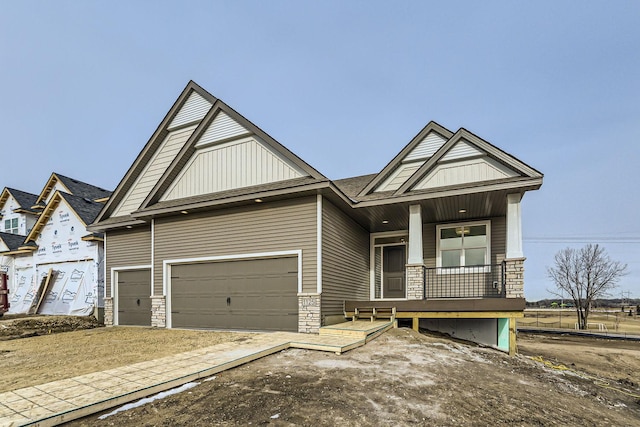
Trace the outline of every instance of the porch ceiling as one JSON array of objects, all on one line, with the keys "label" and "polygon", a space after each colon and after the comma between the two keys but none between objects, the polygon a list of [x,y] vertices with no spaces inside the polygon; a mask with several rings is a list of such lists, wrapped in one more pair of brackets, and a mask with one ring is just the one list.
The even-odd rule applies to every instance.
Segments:
[{"label": "porch ceiling", "polygon": [[457,222],[506,215],[507,203],[507,194],[513,193],[513,189],[498,191],[461,195],[416,201],[408,201],[391,204],[361,207],[357,207],[353,210],[358,221],[371,232],[378,232],[408,229],[409,209],[410,205],[420,204],[422,208],[422,223]]}]

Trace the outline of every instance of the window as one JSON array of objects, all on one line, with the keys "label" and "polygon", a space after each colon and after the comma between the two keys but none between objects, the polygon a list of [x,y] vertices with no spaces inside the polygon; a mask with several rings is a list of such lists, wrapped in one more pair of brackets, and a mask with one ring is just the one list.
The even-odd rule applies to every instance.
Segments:
[{"label": "window", "polygon": [[14,218],[10,219],[6,219],[5,222],[4,227],[4,231],[7,233],[18,234],[19,230],[18,229],[18,218]]},{"label": "window", "polygon": [[490,254],[490,222],[487,221],[479,223],[469,223],[437,226],[437,267],[460,267],[483,266],[489,264]]}]

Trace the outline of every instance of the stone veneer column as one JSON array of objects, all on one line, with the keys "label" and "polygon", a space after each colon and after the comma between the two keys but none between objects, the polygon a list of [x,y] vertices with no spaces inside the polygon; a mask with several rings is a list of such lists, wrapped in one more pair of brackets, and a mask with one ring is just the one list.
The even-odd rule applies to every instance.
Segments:
[{"label": "stone veneer column", "polygon": [[316,293],[310,293],[308,294],[298,294],[298,308],[299,306],[298,315],[298,332],[305,333],[318,333],[321,325],[320,309],[321,307],[321,295]]},{"label": "stone veneer column", "polygon": [[159,295],[161,296],[151,296],[151,327],[166,328],[166,307],[165,296]]},{"label": "stone veneer column", "polygon": [[505,275],[506,297],[509,298],[524,298],[524,262],[526,258],[521,258],[505,259]]},{"label": "stone veneer column", "polygon": [[105,297],[104,300],[104,325],[107,326],[113,326],[113,298],[111,297]]},{"label": "stone veneer column", "polygon": [[406,267],[407,299],[412,300],[420,300],[424,299],[424,269],[422,264],[407,264]]}]

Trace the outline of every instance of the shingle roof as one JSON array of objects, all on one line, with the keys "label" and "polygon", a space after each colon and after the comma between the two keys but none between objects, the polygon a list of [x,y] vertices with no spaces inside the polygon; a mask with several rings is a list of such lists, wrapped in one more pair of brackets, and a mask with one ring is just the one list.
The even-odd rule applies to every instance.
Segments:
[{"label": "shingle roof", "polygon": [[35,203],[38,197],[38,195],[11,188],[6,188],[10,193],[16,200],[20,207],[26,210],[31,210],[31,208]]},{"label": "shingle roof", "polygon": [[0,232],[0,237],[7,247],[11,251],[17,250],[20,246],[22,246],[25,240],[26,236],[15,234]]},{"label": "shingle roof", "polygon": [[103,207],[102,203],[95,202],[91,199],[87,197],[79,197],[75,195],[71,195],[66,193],[60,192],[60,194],[83,221],[87,225],[91,224],[95,219]]},{"label": "shingle roof", "polygon": [[69,190],[73,195],[81,197],[85,197],[94,200],[109,197],[112,193],[111,191],[107,190],[101,188],[75,179],[67,177],[58,173],[54,173],[60,180]]},{"label": "shingle roof", "polygon": [[349,178],[342,179],[333,181],[333,184],[339,189],[346,195],[353,200],[357,200],[357,196],[364,188],[368,184],[379,174],[370,174],[366,175]]}]

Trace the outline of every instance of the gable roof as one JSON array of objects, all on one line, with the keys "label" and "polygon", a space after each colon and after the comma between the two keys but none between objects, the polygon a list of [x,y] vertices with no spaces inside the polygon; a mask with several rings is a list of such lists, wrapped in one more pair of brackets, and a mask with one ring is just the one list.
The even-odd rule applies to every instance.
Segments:
[{"label": "gable roof", "polygon": [[[356,203],[367,202],[362,206],[381,203],[392,203],[400,198],[427,198],[454,195],[460,193],[513,188],[520,188],[524,191],[537,188],[541,185],[543,174],[462,127],[454,134],[432,121],[416,135],[408,145],[404,147],[384,169],[370,179],[370,175],[335,181],[336,186]],[[456,175],[456,166],[461,171],[465,167],[482,176],[476,180],[458,177],[447,183],[447,178]],[[433,134],[444,138],[431,138]]]},{"label": "gable roof", "polygon": [[[329,181],[323,175],[229,106],[206,91],[194,82],[190,81],[180,95],[145,146],[139,154],[96,219],[96,224],[123,223],[138,223],[130,213],[122,214],[120,206],[126,202],[129,193],[136,187],[146,168],[161,148],[164,140],[172,132],[190,126],[196,126],[168,165],[159,165],[163,172],[145,196],[143,201],[137,203],[134,211],[147,209],[158,203],[163,195],[175,181],[193,156],[202,146],[201,142],[205,138],[210,142],[206,144],[223,144],[232,139],[236,139],[240,136],[255,136],[260,139],[260,144],[281,158],[317,181]],[[204,101],[199,104],[197,113],[184,114],[190,107],[195,96]],[[214,123],[223,122],[214,136],[210,131]],[[190,116],[186,120],[183,116]]]},{"label": "gable roof", "polygon": [[[182,108],[187,102],[191,95],[195,93],[209,103],[213,104],[217,99],[202,88],[193,81],[189,81],[186,86],[176,100],[136,158],[121,180],[111,196],[96,219],[96,222],[101,222],[108,219],[122,201],[152,158],[169,132],[169,128],[180,112]],[[192,122],[185,123],[182,117],[179,123],[183,126]],[[191,118],[198,117],[191,114]]]},{"label": "gable roof", "polygon": [[0,240],[5,244],[9,251],[16,251],[24,243],[26,236],[15,234],[0,232]]},{"label": "gable roof", "polygon": [[[542,174],[509,154],[501,150],[483,139],[463,128],[461,128],[438,150],[403,184],[395,191],[394,195],[399,195],[411,191],[427,174],[435,169],[439,163],[450,160],[456,160],[461,158],[486,155],[487,157],[496,161],[507,168],[513,170],[517,175],[512,179],[542,179]],[[468,154],[461,154],[451,155],[454,149],[464,144]]]},{"label": "gable roof", "polygon": [[442,136],[446,140],[450,138],[454,133],[445,128],[434,121],[430,121],[377,175],[360,191],[359,196],[365,196],[371,192],[387,178],[391,175],[407,156],[422,143],[429,134],[434,133]]},{"label": "gable roof", "polygon": [[22,210],[31,213],[37,213],[31,208],[35,203],[35,202],[38,197],[37,195],[19,190],[11,188],[5,187],[0,197],[0,209],[2,209],[7,200],[10,194],[14,198]]},{"label": "gable roof", "polygon": [[38,218],[31,231],[25,239],[26,243],[34,242],[61,201],[64,200],[85,226],[87,226],[93,222],[103,207],[102,203],[96,202],[88,198],[69,194],[58,190],[54,194]]},{"label": "gable roof", "polygon": [[53,190],[56,183],[60,183],[65,189],[68,194],[72,194],[80,197],[84,197],[93,200],[98,200],[106,198],[110,196],[112,192],[96,186],[53,172],[44,187],[37,199],[33,205],[38,205],[42,206],[42,204]]},{"label": "gable roof", "polygon": [[159,201],[161,197],[185,167],[197,150],[196,145],[200,143],[201,139],[217,118],[224,114],[248,131],[248,135],[255,135],[259,137],[262,143],[266,144],[269,149],[278,154],[317,181],[326,181],[327,178],[251,122],[238,113],[222,101],[218,99],[213,105],[198,127],[149,194],[140,207],[141,210]]}]

